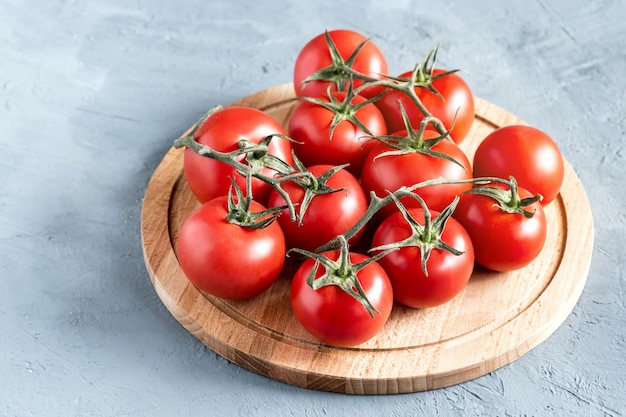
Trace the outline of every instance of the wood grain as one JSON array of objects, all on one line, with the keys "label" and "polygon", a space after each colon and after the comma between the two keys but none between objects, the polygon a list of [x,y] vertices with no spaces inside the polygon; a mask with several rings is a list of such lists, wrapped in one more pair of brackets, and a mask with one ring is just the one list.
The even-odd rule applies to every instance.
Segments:
[{"label": "wood grain", "polygon": [[[586,194],[572,167],[565,161],[565,178],[560,195],[547,207],[548,237],[542,254],[528,267],[509,273],[497,273],[477,268],[465,290],[449,303],[432,309],[415,310],[396,305],[389,321],[381,333],[371,340],[355,348],[336,348],[321,344],[304,330],[294,318],[289,305],[289,276],[295,266],[288,263],[281,277],[268,291],[252,300],[237,302],[223,300],[200,292],[188,282],[177,262],[175,244],[182,221],[199,205],[187,186],[183,172],[183,150],[172,148],[165,156],[148,184],[143,202],[141,227],[145,262],[154,288],[165,306],[184,327],[207,346],[227,359],[249,370],[289,384],[311,389],[356,394],[384,394],[423,391],[457,384],[483,375],[517,359],[551,335],[563,322],[574,307],[585,285],[593,248],[593,220]],[[525,122],[489,102],[476,98],[477,119],[462,147],[471,159],[481,139],[497,127]],[[292,84],[285,84],[245,97],[233,104],[256,107],[268,112],[285,126],[294,105]]]}]

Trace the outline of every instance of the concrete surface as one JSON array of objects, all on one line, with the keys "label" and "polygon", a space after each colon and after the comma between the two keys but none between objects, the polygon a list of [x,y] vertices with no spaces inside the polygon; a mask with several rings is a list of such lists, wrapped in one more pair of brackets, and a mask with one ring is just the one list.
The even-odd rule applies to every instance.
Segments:
[{"label": "concrete surface", "polygon": [[[0,13],[0,416],[327,416],[370,415],[625,416],[626,335],[625,224],[624,205],[626,82],[626,2],[614,0],[432,2],[403,0],[347,2],[152,1],[1,0]],[[481,378],[449,388],[410,395],[358,397],[302,390],[253,374],[223,360],[185,331],[165,309],[151,286],[143,262],[139,228],[142,197],[149,178],[174,138],[210,107],[291,80],[292,63],[303,43],[324,29],[347,27],[371,35],[388,57],[392,74],[412,67],[436,42],[441,44],[440,63],[461,68],[476,95],[495,103],[552,135],[581,178],[590,198],[595,220],[595,250],[587,285],[571,316],[548,340],[515,362]]]}]

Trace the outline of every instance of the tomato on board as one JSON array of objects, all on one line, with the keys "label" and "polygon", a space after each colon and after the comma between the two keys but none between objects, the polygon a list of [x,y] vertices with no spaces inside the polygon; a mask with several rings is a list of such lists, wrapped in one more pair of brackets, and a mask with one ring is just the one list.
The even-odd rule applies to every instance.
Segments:
[{"label": "tomato on board", "polygon": [[[513,213],[503,210],[493,198],[483,195],[467,193],[461,196],[453,216],[466,229],[472,240],[474,247],[476,262],[486,268],[496,271],[504,272],[519,269],[527,265],[537,257],[543,248],[547,234],[547,224],[542,204],[536,201],[523,209],[534,214],[529,218],[520,213]],[[521,199],[529,198],[534,195],[522,187],[518,187],[517,191]],[[493,187],[507,189],[503,184],[492,184]]]},{"label": "tomato on board", "polygon": [[[318,339],[327,344],[342,347],[358,345],[374,337],[383,327],[389,318],[393,304],[393,291],[387,275],[383,268],[376,262],[372,262],[356,273],[357,278],[368,300],[377,311],[370,314],[363,304],[347,293],[337,285],[327,285],[315,290],[306,282],[316,264],[314,259],[306,259],[297,270],[292,280],[290,294],[290,299],[294,315],[306,330]],[[369,259],[366,255],[355,253],[350,253],[349,258],[352,263],[357,263]],[[329,251],[321,254],[333,260],[337,260],[339,256],[339,251]],[[316,280],[325,272],[324,267],[319,266],[315,274]]]},{"label": "tomato on board", "polygon": [[[378,261],[387,273],[392,284],[395,301],[412,308],[426,308],[438,306],[451,300],[463,290],[471,277],[474,266],[474,253],[472,241],[463,226],[453,218],[448,218],[439,239],[462,254],[456,254],[436,247],[432,248],[425,264],[427,275],[422,268],[423,249],[419,246],[406,246],[389,253]],[[377,247],[402,241],[410,237],[413,230],[401,212],[396,212],[379,225],[372,240],[372,247]],[[406,211],[418,223],[423,226],[425,213],[422,208],[411,208]],[[434,219],[441,213],[436,211],[429,211]]]},{"label": "tomato on board", "polygon": [[[330,193],[315,195],[306,209],[300,222],[291,220],[287,209],[284,209],[277,219],[284,233],[288,248],[298,248],[313,251],[337,236],[345,232],[357,223],[366,212],[368,204],[368,199],[356,177],[344,169],[339,169],[326,180],[325,186],[338,191]],[[296,207],[296,211],[302,207],[306,189],[298,184],[290,181],[284,183],[282,187]],[[284,206],[286,203],[283,197],[275,190],[271,191],[268,204],[269,208]],[[332,169],[332,165],[316,165],[306,168],[313,176],[318,177]],[[361,232],[350,239],[350,244],[355,244],[359,239]],[[319,187],[318,183],[312,187],[311,192],[315,193],[315,187]]]},{"label": "tomato on board", "polygon": [[[199,289],[212,295],[228,299],[246,299],[254,297],[265,291],[274,283],[282,269],[286,254],[285,238],[278,223],[274,222],[265,228],[255,229],[240,226],[227,221],[226,217],[229,212],[227,196],[221,196],[201,205],[183,222],[177,242],[177,254],[180,266],[191,283]],[[257,213],[264,211],[265,207],[255,201],[251,201],[250,210]]]},{"label": "tomato on board", "polygon": [[[375,144],[367,137],[370,133],[375,136],[383,135],[387,133],[384,120],[380,112],[374,104],[370,103],[360,106],[368,100],[358,95],[346,102],[346,92],[336,92],[331,95],[339,102],[337,112],[344,114],[351,114],[363,124],[370,132],[365,131],[348,119],[339,122],[331,133],[331,124],[335,116],[336,112],[319,104],[306,101],[301,101],[293,110],[288,127],[289,136],[294,140],[293,148],[300,160],[307,166],[322,164],[341,165],[347,163],[351,164],[346,168],[355,175],[359,176],[362,165],[368,151]],[[330,102],[329,97],[317,97],[324,102]]]},{"label": "tomato on board", "polygon": [[[439,93],[441,97],[430,91],[426,87],[416,86],[414,89],[419,99],[432,115],[441,121],[447,130],[451,129],[450,136],[457,144],[462,142],[468,134],[475,117],[475,107],[473,95],[467,83],[455,72],[436,79],[432,81],[432,85]],[[376,102],[376,106],[380,109],[385,119],[388,132],[395,132],[405,128],[399,102],[404,106],[412,126],[417,128],[425,116],[404,92],[390,89]],[[436,76],[446,72],[445,69],[433,69],[432,75]],[[409,78],[413,75],[411,71],[400,74],[401,78]]]},{"label": "tomato on board", "polygon": [[[431,150],[452,157],[458,164],[447,159],[415,151],[397,155],[381,155],[386,152],[394,151],[393,147],[384,143],[378,143],[369,153],[365,160],[361,175],[361,182],[366,193],[374,192],[377,196],[382,198],[404,186],[411,186],[418,183],[442,177],[449,180],[466,180],[472,178],[472,169],[469,160],[463,151],[454,143],[445,139],[432,146]],[[415,193],[422,197],[429,209],[440,211],[450,204],[458,194],[471,188],[472,184],[441,184],[416,189]],[[398,210],[394,204],[390,204],[380,209],[381,217],[386,217]],[[421,207],[416,199],[404,197],[400,201],[407,207]],[[426,141],[439,137],[439,133],[425,129],[422,139]],[[406,130],[393,134],[399,136],[406,136]]]},{"label": "tomato on board", "polygon": [[[222,108],[212,114],[195,133],[195,140],[200,143],[220,152],[230,152],[239,149],[239,141],[244,139],[254,144],[258,144],[268,136],[276,134],[287,135],[282,126],[268,114],[258,109],[240,106]],[[218,196],[226,195],[231,184],[231,178],[235,178],[241,189],[245,190],[245,177],[238,174],[235,169],[220,161],[199,155],[187,147],[184,154],[184,173],[190,188],[195,197],[202,203],[206,202]],[[289,165],[293,165],[293,160],[291,152],[291,144],[288,140],[278,137],[274,137],[269,144],[269,153],[284,161]],[[255,199],[260,202],[265,203],[271,189],[269,185],[258,179],[252,178],[252,192]],[[264,167],[261,172],[269,176],[275,175],[276,171]],[[242,154],[241,161],[245,160]]]},{"label": "tomato on board", "polygon": [[[312,81],[303,85],[304,80],[316,72],[333,64],[330,50],[326,38],[326,34],[322,33],[311,39],[300,51],[295,62],[293,79],[296,95],[300,97],[304,96],[315,97],[326,95],[329,87],[333,91],[338,91],[336,83],[329,81]],[[389,72],[386,60],[380,49],[370,40],[360,33],[350,30],[339,29],[327,31],[343,61],[348,60],[360,44],[367,41],[358,53],[351,67],[362,74],[378,79]],[[348,79],[340,72],[335,71],[332,75],[340,84]],[[356,88],[363,84],[361,80],[353,80],[353,87]],[[372,97],[367,88],[361,94],[366,97]],[[344,91],[348,88],[344,86],[340,91]]]},{"label": "tomato on board", "polygon": [[515,177],[520,187],[525,188],[532,193],[540,193],[543,197],[542,204],[546,205],[555,199],[560,190],[564,176],[564,164],[561,152],[553,139],[544,132],[532,126],[520,125],[511,125],[497,129],[485,137],[476,150],[473,163],[474,167],[474,175],[478,177],[497,177],[507,179],[511,176]]}]

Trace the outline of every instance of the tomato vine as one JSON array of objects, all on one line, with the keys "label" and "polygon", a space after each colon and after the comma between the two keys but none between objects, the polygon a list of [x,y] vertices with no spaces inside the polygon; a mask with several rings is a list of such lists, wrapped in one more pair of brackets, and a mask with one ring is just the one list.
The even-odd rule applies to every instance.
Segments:
[{"label": "tomato vine", "polygon": [[[329,81],[327,99],[301,96],[297,99],[321,106],[334,113],[329,132],[330,141],[338,124],[346,120],[367,134],[366,139],[388,145],[389,149],[377,154],[374,159],[418,153],[434,158],[440,158],[460,166],[470,177],[462,179],[434,178],[386,190],[386,196],[370,191],[366,211],[352,226],[312,251],[297,246],[286,253],[297,253],[314,260],[314,265],[308,274],[307,283],[314,291],[329,286],[336,286],[360,303],[371,317],[379,311],[368,299],[356,274],[371,264],[404,247],[415,246],[419,248],[421,270],[428,277],[427,262],[433,250],[442,250],[458,257],[464,253],[442,241],[442,234],[459,201],[459,195],[441,211],[433,215],[424,199],[418,193],[419,189],[441,185],[464,184],[471,188],[462,193],[477,194],[491,198],[503,212],[531,218],[535,213],[527,208],[543,198],[538,194],[520,199],[516,178],[486,177],[471,178],[471,167],[434,148],[443,141],[452,141],[451,134],[456,116],[448,127],[426,107],[416,92],[418,88],[425,89],[443,100],[442,94],[432,84],[460,70],[435,71],[439,45],[431,49],[421,63],[416,64],[408,76],[394,77],[383,73],[376,77],[353,68],[359,53],[371,40],[362,41],[345,60],[327,31],[325,37],[332,64],[314,72],[303,81],[303,86],[315,81]],[[297,141],[280,132],[266,136],[258,144],[244,138],[237,141],[237,148],[229,152],[221,152],[198,142],[195,137],[201,127],[222,107],[216,106],[203,115],[189,130],[174,141],[174,147],[189,149],[198,155],[224,163],[246,178],[246,193],[233,181],[228,193],[228,212],[226,220],[240,226],[258,230],[267,227],[287,208],[290,221],[301,225],[313,199],[323,195],[347,191],[329,186],[327,180],[348,165],[332,166],[316,177],[293,152],[293,165],[269,152],[270,143],[277,138],[293,142]],[[400,102],[399,109],[406,130],[376,136],[355,116],[358,110],[378,100],[388,91],[399,92],[409,99],[423,115],[418,127],[413,127],[404,105]],[[368,249],[374,255],[353,263],[350,259],[351,255],[349,241],[363,231],[387,205],[395,205],[410,228],[410,236],[395,242],[387,243]],[[250,213],[250,205],[253,199],[251,182],[254,177],[276,191],[284,201],[284,206],[270,208],[265,211]],[[414,219],[400,199],[417,200],[423,212],[423,225]],[[296,185],[303,190],[303,198],[295,203],[285,189],[287,183]],[[351,104],[353,98],[366,90],[378,92],[356,105]],[[331,86],[346,95],[337,99],[331,91]],[[337,249],[338,257],[332,260],[326,253]],[[267,174],[267,167],[275,174]],[[325,268],[319,275],[319,267]]]}]

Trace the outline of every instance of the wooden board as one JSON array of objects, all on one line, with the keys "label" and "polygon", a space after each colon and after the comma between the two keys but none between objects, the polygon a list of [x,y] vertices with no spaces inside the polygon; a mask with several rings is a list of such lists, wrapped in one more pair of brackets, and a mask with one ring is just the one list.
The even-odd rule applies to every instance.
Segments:
[{"label": "wooden board", "polygon": [[[432,309],[416,310],[396,305],[384,330],[373,339],[355,348],[336,348],[320,344],[301,327],[292,314],[289,303],[289,276],[294,266],[287,265],[282,276],[267,292],[252,300],[241,302],[226,301],[200,292],[188,282],[177,262],[175,244],[181,223],[198,204],[187,186],[183,172],[183,150],[172,148],[165,156],[148,184],[142,208],[141,228],[145,260],[150,277],[158,296],[177,320],[204,344],[227,359],[249,370],[289,384],[311,389],[356,394],[381,394],[423,391],[457,384],[483,375],[517,359],[551,335],[571,312],[584,287],[590,263],[593,244],[593,222],[590,207],[581,183],[570,165],[565,162],[565,179],[559,196],[547,208],[549,230],[546,245],[538,259],[524,269],[509,273],[496,273],[477,268],[465,290],[449,303]],[[506,125],[524,123],[517,117],[490,103],[476,98],[477,117],[468,138],[461,144],[471,159],[478,143],[493,129]],[[252,106],[265,110],[286,126],[294,104],[292,84],[285,84],[246,97],[233,104]]]}]

